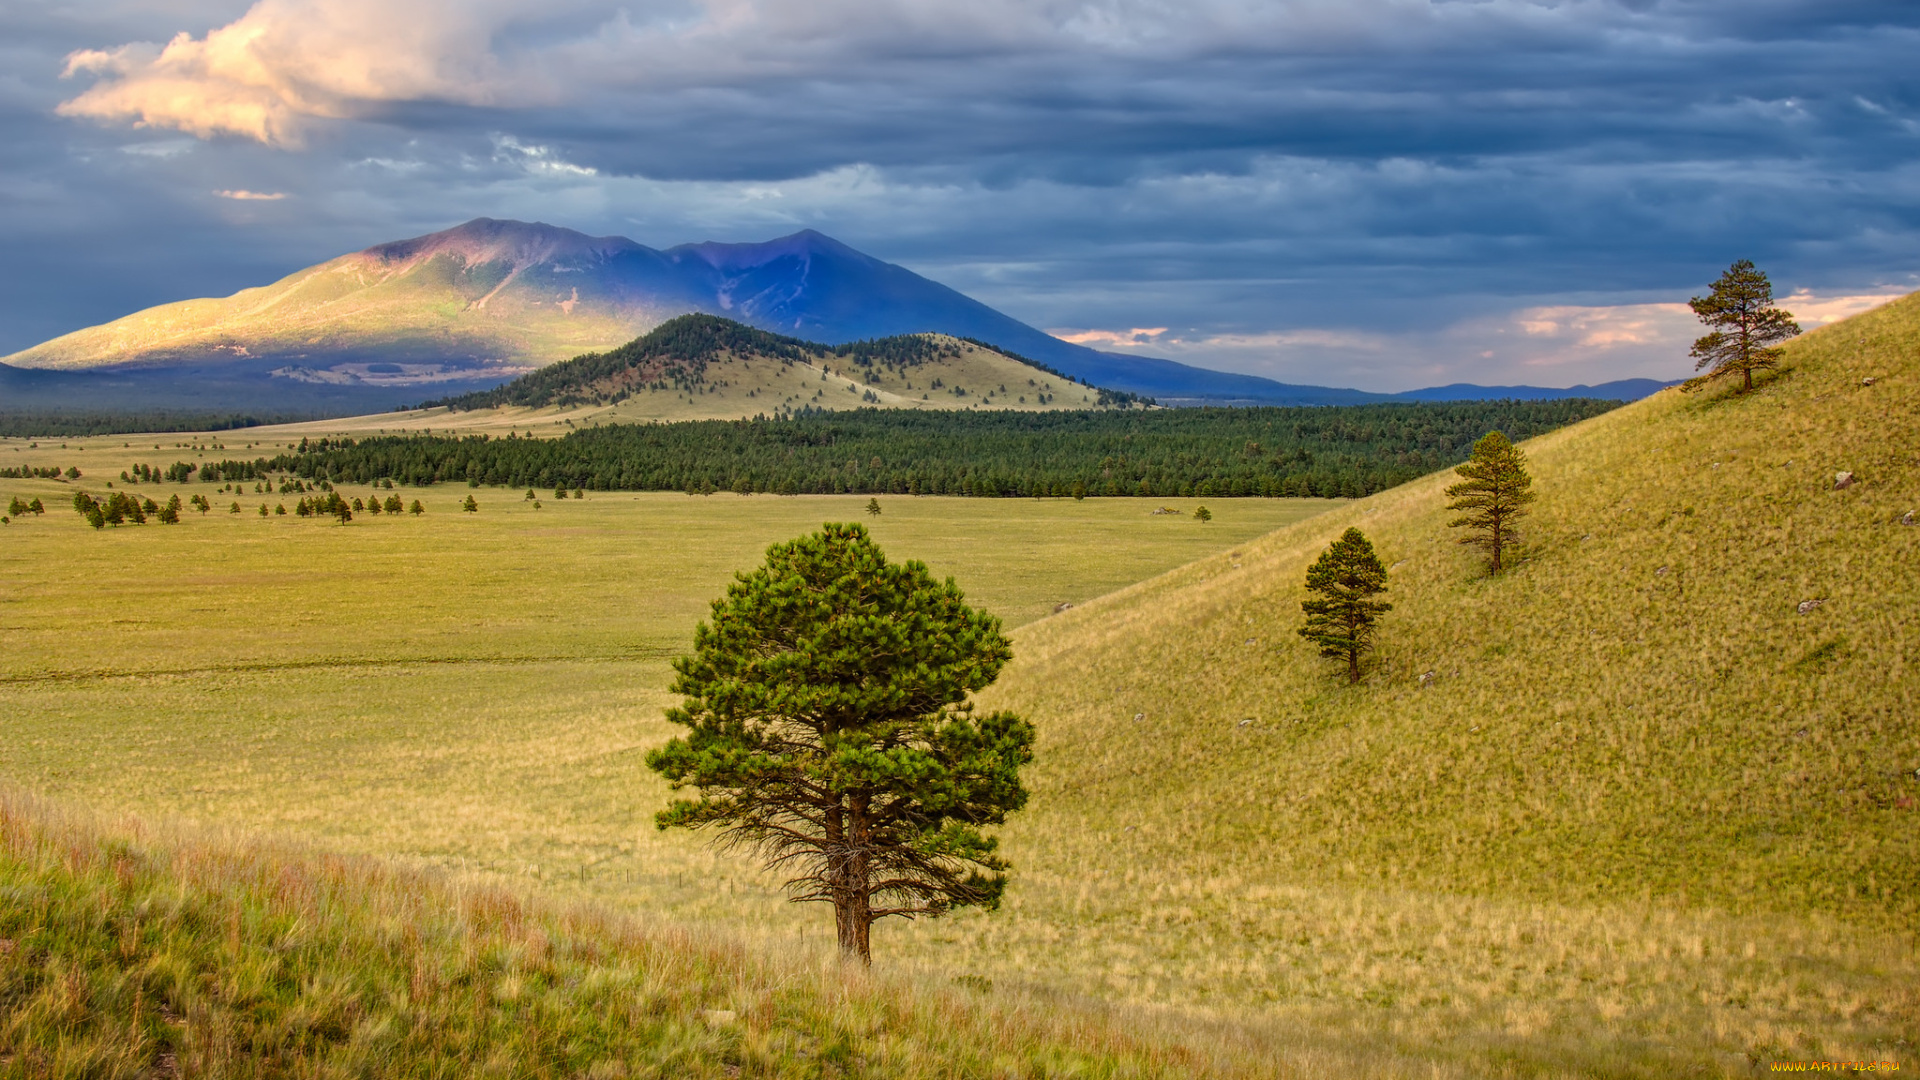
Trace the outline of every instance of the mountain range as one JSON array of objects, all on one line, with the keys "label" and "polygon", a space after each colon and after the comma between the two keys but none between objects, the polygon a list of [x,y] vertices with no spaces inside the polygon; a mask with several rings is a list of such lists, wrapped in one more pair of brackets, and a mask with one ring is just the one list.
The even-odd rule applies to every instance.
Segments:
[{"label": "mountain range", "polygon": [[232,296],[169,303],[66,335],[0,359],[0,387],[13,407],[226,408],[340,413],[372,410],[494,386],[547,364],[618,346],[683,313],[710,313],[792,337],[832,344],[927,331],[974,339],[1040,362],[1084,382],[1175,403],[1350,404],[1379,401],[1584,396],[1635,399],[1665,384],[1643,379],[1568,389],[1459,385],[1393,394],[1290,384],[1153,358],[1102,352],[1056,338],[958,292],[809,229],[763,243],[697,243],[656,250],[622,237],[594,237],[552,225],[481,218],[445,231],[354,252]]}]

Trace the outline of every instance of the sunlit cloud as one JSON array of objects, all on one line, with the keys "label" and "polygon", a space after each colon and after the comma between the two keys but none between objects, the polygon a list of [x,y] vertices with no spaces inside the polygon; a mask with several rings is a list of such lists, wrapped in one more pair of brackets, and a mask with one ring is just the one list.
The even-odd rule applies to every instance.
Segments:
[{"label": "sunlit cloud", "polygon": [[1168,331],[1166,327],[1151,328],[1136,328],[1124,330],[1088,330],[1056,329],[1047,331],[1052,335],[1068,342],[1099,348],[1123,348],[1135,346],[1148,346]]},{"label": "sunlit cloud", "polygon": [[1778,305],[1792,314],[1802,328],[1809,329],[1844,319],[1882,305],[1907,294],[1906,290],[1827,297],[1819,297],[1802,289],[1776,301]]},{"label": "sunlit cloud", "polygon": [[278,201],[289,197],[283,192],[258,192],[242,189],[217,190],[212,193],[221,198],[240,201]]},{"label": "sunlit cloud", "polygon": [[195,38],[183,31],[161,48],[144,42],[70,53],[62,77],[97,76],[94,86],[57,107],[61,115],[140,127],[175,129],[198,137],[237,136],[284,148],[303,146],[312,120],[362,117],[384,102],[441,101],[480,106],[494,101],[498,64],[487,45],[498,14],[486,4],[465,4],[452,0],[410,0],[402,5],[371,0],[261,0],[236,21]]},{"label": "sunlit cloud", "polygon": [[[1677,341],[1686,329],[1695,326],[1690,308],[1682,302],[1607,306],[1558,306],[1527,308],[1506,320],[1529,340],[1523,348],[1543,349],[1527,363],[1538,365],[1561,364],[1582,351],[1603,350],[1622,347],[1661,345]],[[1507,333],[1507,327],[1495,325],[1491,331],[1496,334]]]},{"label": "sunlit cloud", "polygon": [[[1347,385],[1371,390],[1394,391],[1461,381],[1563,387],[1633,378],[1678,379],[1692,373],[1691,344],[1704,330],[1685,302],[1530,306],[1503,313],[1459,320],[1438,329],[1392,333],[1338,328],[1298,328],[1255,333],[1121,329],[1050,331],[1063,339],[1113,351],[1159,357],[1298,383]],[[1802,289],[1779,301],[1808,330],[1875,307],[1903,294],[1816,294]]]}]

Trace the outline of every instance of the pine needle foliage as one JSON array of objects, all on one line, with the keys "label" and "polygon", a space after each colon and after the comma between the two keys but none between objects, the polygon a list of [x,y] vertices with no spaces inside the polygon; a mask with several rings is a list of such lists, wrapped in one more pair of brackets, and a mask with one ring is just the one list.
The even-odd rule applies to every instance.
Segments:
[{"label": "pine needle foliage", "polygon": [[1447,509],[1463,513],[1448,526],[1471,530],[1458,542],[1482,547],[1488,555],[1490,572],[1497,575],[1503,568],[1503,556],[1520,541],[1516,523],[1537,496],[1531,489],[1532,479],[1525,466],[1525,455],[1501,432],[1493,430],[1476,442],[1470,459],[1455,470],[1464,480],[1445,489],[1452,501]]},{"label": "pine needle foliage", "polygon": [[1360,682],[1362,656],[1371,649],[1379,616],[1391,610],[1391,604],[1373,598],[1387,590],[1387,571],[1362,531],[1351,527],[1323,553],[1308,571],[1306,585],[1313,597],[1301,603],[1307,620],[1298,632],[1318,646],[1321,655],[1345,661],[1350,685]]},{"label": "pine needle foliage", "polygon": [[957,907],[998,908],[1009,868],[982,827],[1000,824],[1027,801],[1018,770],[1032,758],[1033,727],[1012,713],[973,714],[968,695],[992,683],[1012,653],[997,618],[967,606],[952,579],[937,583],[920,561],[892,565],[859,524],[827,524],[818,532],[769,548],[764,566],[739,576],[696,632],[693,653],[676,661],[673,690],[687,699],[666,718],[690,731],[647,755],[647,765],[678,787],[697,786],[699,798],[677,800],[655,818],[660,829],[718,827],[724,844],[755,850],[770,867],[789,871],[794,902],[831,902],[843,955],[870,963],[870,926],[883,917],[939,916]]},{"label": "pine needle foliage", "polygon": [[1770,281],[1749,259],[1735,262],[1713,285],[1709,296],[1690,298],[1689,307],[1712,331],[1696,340],[1689,355],[1697,360],[1696,370],[1709,369],[1706,374],[1684,383],[1683,390],[1694,391],[1723,376],[1738,375],[1743,379],[1742,393],[1753,390],[1753,371],[1776,368],[1781,354],[1777,344],[1802,333],[1791,314],[1774,306]]}]

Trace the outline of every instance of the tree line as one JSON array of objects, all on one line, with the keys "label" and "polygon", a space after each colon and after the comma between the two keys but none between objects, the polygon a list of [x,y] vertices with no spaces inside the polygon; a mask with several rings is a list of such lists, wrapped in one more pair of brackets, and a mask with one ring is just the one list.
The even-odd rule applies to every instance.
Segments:
[{"label": "tree line", "polygon": [[44,516],[45,508],[41,498],[35,497],[28,502],[15,495],[9,502],[5,515],[0,515],[0,525],[11,523],[13,519],[21,518],[28,514],[39,516]]},{"label": "tree line", "polygon": [[0,478],[13,479],[79,479],[83,473],[76,467],[70,467],[64,470],[57,466],[13,466],[0,469]]},{"label": "tree line", "polygon": [[[85,492],[76,492],[73,499],[73,508],[95,529],[126,524],[145,525],[150,517],[162,524],[178,524],[183,504],[178,495],[172,496],[166,504],[159,504],[150,498],[144,499],[121,492],[112,492],[102,498],[97,499]],[[196,501],[197,508],[205,501]]]},{"label": "tree line", "polygon": [[306,412],[258,414],[183,412],[161,410],[84,412],[56,409],[21,411],[0,411],[0,437],[44,437],[83,436],[140,433],[210,432],[329,418],[321,414]]},{"label": "tree line", "polygon": [[573,432],[561,438],[403,436],[303,441],[297,451],[261,464],[309,481],[362,484],[388,480],[417,485],[463,481],[471,485],[711,493],[958,495],[988,497],[1357,497],[1389,488],[1463,459],[1476,436],[1495,426],[1525,438],[1608,411],[1619,403],[1567,398],[1532,402],[1399,403],[1362,406],[1035,413],[874,410],[789,418],[610,426]]}]

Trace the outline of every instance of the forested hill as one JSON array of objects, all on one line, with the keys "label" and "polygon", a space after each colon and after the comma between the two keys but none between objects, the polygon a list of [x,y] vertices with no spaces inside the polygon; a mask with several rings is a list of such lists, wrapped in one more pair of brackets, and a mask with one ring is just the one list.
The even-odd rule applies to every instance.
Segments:
[{"label": "forested hill", "polygon": [[[713,315],[691,314],[670,319],[646,334],[608,352],[588,354],[545,367],[497,388],[426,403],[422,406],[473,409],[501,406],[562,406],[616,403],[643,389],[697,390],[707,383],[709,366],[723,357],[818,365],[834,361],[870,374],[877,370],[899,373],[961,353],[960,340],[929,334],[902,335],[833,346],[775,334]],[[1076,385],[1084,385],[1049,368],[987,344],[970,340],[965,343],[988,350]],[[1101,403],[1135,400],[1133,395],[1102,393]]]},{"label": "forested hill", "polygon": [[797,494],[856,493],[997,496],[1297,496],[1356,497],[1382,490],[1463,460],[1475,439],[1496,428],[1519,440],[1606,412],[1619,402],[1565,399],[1552,401],[1100,412],[926,412],[872,409],[783,419],[612,426],[583,430],[556,440],[401,436],[307,442],[269,465],[314,480],[361,483],[385,479],[418,485],[444,482],[535,487]]}]

